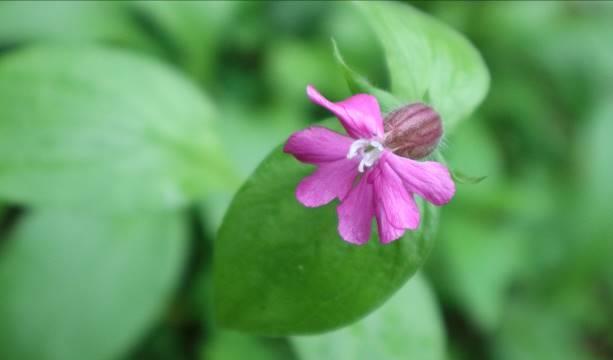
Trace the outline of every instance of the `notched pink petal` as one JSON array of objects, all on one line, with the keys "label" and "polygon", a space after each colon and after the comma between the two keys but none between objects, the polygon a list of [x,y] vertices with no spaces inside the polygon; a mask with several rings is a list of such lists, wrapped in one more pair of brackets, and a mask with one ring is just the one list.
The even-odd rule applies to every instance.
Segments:
[{"label": "notched pink petal", "polygon": [[371,234],[372,220],[374,213],[373,192],[372,185],[366,180],[367,176],[363,176],[360,180],[338,207],[337,212],[339,219],[338,231],[342,238],[348,242],[361,245],[367,243]]},{"label": "notched pink petal", "polygon": [[456,188],[449,171],[445,166],[437,162],[428,161],[421,162],[406,158],[401,157],[387,152],[385,155],[385,160],[398,175],[402,180],[407,190],[417,194],[433,204],[438,206],[446,204],[453,198]]},{"label": "notched pink petal", "polygon": [[306,129],[296,132],[290,136],[284,146],[283,151],[291,154],[300,161],[308,163],[317,164],[324,162],[328,162],[346,158],[347,154],[352,143],[353,139],[333,131],[324,127],[317,126],[313,126]]},{"label": "notched pink petal", "polygon": [[412,196],[407,191],[400,178],[392,168],[384,161],[380,161],[376,169],[373,173],[374,179],[375,202],[377,205],[377,214],[378,218],[384,216],[391,225],[400,229],[418,229],[420,222],[420,217],[419,210]]},{"label": "notched pink petal", "polygon": [[300,203],[308,207],[316,207],[324,205],[336,198],[343,199],[347,196],[358,173],[356,160],[342,159],[331,162],[321,163],[315,171],[310,175],[304,178],[298,185],[296,191],[296,197]]},{"label": "notched pink petal", "polygon": [[378,102],[375,97],[367,94],[358,94],[336,103],[330,101],[324,97],[312,86],[308,84],[307,89],[307,96],[315,103],[326,108],[335,114],[349,135],[354,138],[362,138],[369,139],[375,137],[379,137],[383,135],[383,120]]},{"label": "notched pink petal", "polygon": [[388,222],[386,216],[379,211],[381,210],[377,210],[376,219],[377,217],[377,225],[380,242],[384,244],[387,244],[402,237],[406,230],[401,228],[397,228]]}]

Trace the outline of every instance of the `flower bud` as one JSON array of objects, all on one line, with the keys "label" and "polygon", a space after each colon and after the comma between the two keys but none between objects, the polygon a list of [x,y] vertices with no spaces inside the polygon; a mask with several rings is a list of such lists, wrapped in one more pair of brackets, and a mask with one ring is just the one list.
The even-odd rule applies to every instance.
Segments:
[{"label": "flower bud", "polygon": [[414,103],[400,108],[391,112],[385,117],[384,122],[385,137],[384,142],[385,147],[392,150],[397,155],[414,159],[420,159],[429,155],[437,146],[442,136],[442,123],[440,117],[436,111],[427,105],[420,103]]}]

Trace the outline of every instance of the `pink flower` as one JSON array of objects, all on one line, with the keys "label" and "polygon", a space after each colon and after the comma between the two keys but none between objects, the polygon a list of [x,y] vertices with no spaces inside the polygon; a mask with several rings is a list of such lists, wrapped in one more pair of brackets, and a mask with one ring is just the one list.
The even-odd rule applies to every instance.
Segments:
[{"label": "pink flower", "polygon": [[400,238],[406,229],[415,230],[420,226],[420,213],[414,198],[415,194],[438,206],[449,203],[455,192],[455,186],[447,168],[440,163],[429,161],[421,162],[398,156],[385,146],[386,135],[379,105],[375,97],[365,94],[358,94],[340,102],[334,103],[326,99],[311,86],[307,86],[307,93],[311,101],[328,109],[338,118],[349,137],[321,126],[313,126],[291,135],[284,147],[284,152],[291,154],[300,161],[318,166],[316,170],[300,182],[296,190],[296,196],[299,202],[308,207],[323,206],[338,197],[340,204],[337,208],[339,220],[338,231],[345,241],[355,244],[364,244],[370,239],[372,218],[376,218],[380,240],[384,244]]}]

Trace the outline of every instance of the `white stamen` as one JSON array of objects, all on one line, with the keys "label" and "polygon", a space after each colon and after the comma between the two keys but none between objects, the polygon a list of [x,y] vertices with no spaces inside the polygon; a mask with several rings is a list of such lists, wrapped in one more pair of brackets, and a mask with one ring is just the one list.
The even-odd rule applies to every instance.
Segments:
[{"label": "white stamen", "polygon": [[349,149],[347,156],[348,159],[351,159],[360,154],[361,158],[358,168],[359,172],[364,172],[366,167],[370,167],[374,165],[380,157],[383,152],[384,148],[382,144],[375,140],[358,139],[352,143]]},{"label": "white stamen", "polygon": [[369,141],[364,139],[360,139],[355,141],[351,144],[347,157],[349,159],[351,159],[358,155],[358,151],[359,151],[368,146]]}]

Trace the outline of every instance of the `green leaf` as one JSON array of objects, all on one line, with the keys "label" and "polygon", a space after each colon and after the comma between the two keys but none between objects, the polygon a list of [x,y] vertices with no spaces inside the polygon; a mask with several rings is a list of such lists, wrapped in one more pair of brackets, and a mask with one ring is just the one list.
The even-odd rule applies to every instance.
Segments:
[{"label": "green leaf", "polygon": [[326,20],[323,24],[323,31],[329,38],[330,34],[339,45],[344,57],[350,59],[351,68],[359,71],[357,73],[368,74],[367,78],[374,83],[385,83],[387,69],[385,62],[385,58],[379,41],[373,29],[369,26],[356,26],[356,23],[364,23],[364,18],[359,9],[348,2],[332,2],[333,6],[327,6]]},{"label": "green leaf", "polygon": [[357,323],[330,333],[314,336],[293,337],[292,341],[302,360],[318,360],[323,359],[346,360],[368,360],[375,359],[398,360],[412,359],[429,360],[441,360],[445,358],[445,340],[443,324],[433,295],[425,280],[420,276],[415,276],[382,307]]},{"label": "green leaf", "polygon": [[13,202],[44,206],[79,207],[131,211],[155,208],[176,208],[216,186],[220,186],[232,181],[223,155],[211,127],[215,116],[211,104],[189,83],[168,68],[147,58],[121,51],[91,47],[54,46],[32,48],[9,55],[0,62],[0,196]]},{"label": "green leaf", "polygon": [[89,359],[110,359],[120,357],[144,332],[159,315],[174,287],[180,272],[186,249],[185,228],[178,214],[141,215],[137,217],[92,216],[81,212],[49,212],[39,211],[27,216],[4,246],[0,260],[0,325],[0,359],[79,359],[85,356]]},{"label": "green leaf", "polygon": [[489,85],[489,73],[480,54],[463,36],[439,21],[405,4],[385,1],[354,3],[359,7],[377,34],[383,46],[387,61],[392,85],[392,93],[402,100],[409,102],[423,101],[430,104],[440,113],[447,131],[451,130],[458,122],[466,117],[480,104],[487,92]]},{"label": "green leaf", "polygon": [[350,89],[353,94],[362,93],[368,93],[376,97],[380,105],[383,112],[388,112],[402,106],[402,102],[400,101],[387,91],[380,89],[371,84],[366,78],[353,70],[346,64],[334,39],[332,39],[332,44],[335,58],[338,64],[341,69]]},{"label": "green leaf", "polygon": [[387,245],[381,245],[374,234],[368,244],[361,246],[348,244],[339,237],[337,230],[337,217],[334,203],[321,208],[306,208],[297,202],[294,192],[299,181],[313,170],[311,166],[300,164],[278,147],[258,168],[236,195],[225,217],[215,243],[214,274],[216,317],[221,326],[243,331],[267,335],[279,335],[322,332],[348,324],[359,319],[382,304],[422,265],[432,246],[432,235],[438,216],[437,208],[422,204],[422,225],[418,232],[408,232],[404,238]]},{"label": "green leaf", "polygon": [[239,359],[262,360],[288,360],[297,358],[293,354],[286,340],[266,338],[262,338],[231,331],[219,331],[214,334],[211,340],[204,349],[201,358],[208,360],[235,360]]},{"label": "green leaf", "polygon": [[17,42],[34,41],[50,41],[79,42],[103,40],[134,44],[139,44],[146,40],[143,35],[136,27],[126,9],[126,4],[122,2],[92,1],[1,1],[0,6],[0,44],[12,44]]}]

